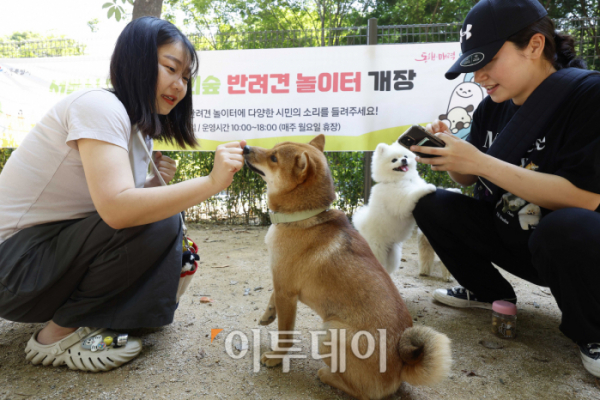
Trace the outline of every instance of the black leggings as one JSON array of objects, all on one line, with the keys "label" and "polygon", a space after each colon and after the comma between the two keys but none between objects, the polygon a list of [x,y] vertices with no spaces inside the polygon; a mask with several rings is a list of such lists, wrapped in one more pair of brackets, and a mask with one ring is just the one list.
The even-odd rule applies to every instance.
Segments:
[{"label": "black leggings", "polygon": [[532,283],[550,288],[562,313],[561,332],[580,345],[600,341],[600,213],[578,208],[567,208],[552,212],[541,219],[539,225],[520,243],[501,237],[496,229],[493,206],[466,196],[439,189],[434,193],[423,197],[418,203],[413,213],[419,226],[444,264],[462,286],[476,294],[478,300],[488,302],[505,298],[515,298],[516,294],[508,281],[504,279],[492,263],[513,274]]}]

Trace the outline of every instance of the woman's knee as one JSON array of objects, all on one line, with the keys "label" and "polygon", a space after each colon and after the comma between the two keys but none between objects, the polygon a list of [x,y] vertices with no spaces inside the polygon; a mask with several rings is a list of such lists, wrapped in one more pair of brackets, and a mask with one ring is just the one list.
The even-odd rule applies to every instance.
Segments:
[{"label": "woman's knee", "polygon": [[137,227],[131,228],[128,236],[132,237],[134,241],[139,243],[141,241],[145,243],[144,247],[159,247],[155,250],[163,251],[161,249],[170,247],[175,240],[180,240],[182,231],[181,220],[178,213],[173,216],[160,221]]},{"label": "woman's knee", "polygon": [[565,208],[550,213],[540,220],[540,222],[531,236],[529,242],[529,249],[533,256],[542,252],[549,257],[555,257],[561,254],[566,253],[588,257],[600,257],[600,214],[592,211],[579,208]]},{"label": "woman's knee", "polygon": [[473,199],[466,196],[443,189],[437,189],[436,191],[425,196],[419,199],[413,212],[416,221],[419,226],[432,222],[438,224],[442,221],[447,220],[450,215],[460,214],[465,207],[463,203]]},{"label": "woman's knee", "polygon": [[180,213],[160,221],[158,221],[150,225],[151,234],[155,235],[159,235],[167,240],[176,239],[180,235],[182,230]]},{"label": "woman's knee", "polygon": [[437,194],[442,190],[438,188],[435,192],[428,194],[420,199],[417,203],[413,211],[413,215],[418,225],[420,221],[425,221],[431,219],[433,213],[440,209],[440,204],[442,195]]}]

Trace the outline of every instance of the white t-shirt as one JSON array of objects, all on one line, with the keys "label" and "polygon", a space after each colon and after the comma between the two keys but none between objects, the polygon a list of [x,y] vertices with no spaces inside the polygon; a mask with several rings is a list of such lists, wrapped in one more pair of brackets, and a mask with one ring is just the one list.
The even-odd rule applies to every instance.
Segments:
[{"label": "white t-shirt", "polygon": [[[0,175],[0,244],[21,229],[44,223],[87,217],[96,211],[89,192],[76,140],[86,138],[100,140],[119,146],[128,151],[136,188],[143,187],[146,179],[149,159],[137,135],[137,131],[131,124],[125,108],[115,95],[103,89],[90,89],[73,93],[56,104],[25,137],[22,143],[11,155]],[[152,152],[152,139],[146,138],[146,146]]]}]

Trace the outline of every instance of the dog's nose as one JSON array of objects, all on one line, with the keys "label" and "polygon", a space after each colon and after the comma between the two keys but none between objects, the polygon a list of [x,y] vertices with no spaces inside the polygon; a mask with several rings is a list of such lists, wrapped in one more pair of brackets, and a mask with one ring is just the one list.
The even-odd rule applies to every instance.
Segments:
[{"label": "dog's nose", "polygon": [[407,159],[405,158],[403,158],[401,164],[403,165],[407,165],[408,163]]},{"label": "dog's nose", "polygon": [[250,151],[250,146],[246,145],[243,149],[243,154],[249,154],[251,150]]}]

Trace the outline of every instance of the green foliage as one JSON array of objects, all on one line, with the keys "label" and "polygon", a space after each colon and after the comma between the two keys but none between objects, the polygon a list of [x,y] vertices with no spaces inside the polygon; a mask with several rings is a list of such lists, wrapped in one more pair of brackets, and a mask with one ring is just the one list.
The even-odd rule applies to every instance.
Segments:
[{"label": "green foliage", "polygon": [[[115,20],[119,21],[126,15],[125,11],[122,6],[117,4],[119,0],[112,0],[112,3],[110,2],[105,3],[102,7],[103,9],[108,8],[107,13],[107,18],[110,19],[114,14]],[[132,5],[134,4],[134,0],[121,0],[122,4],[128,3]]]},{"label": "green foliage", "polygon": [[[287,0],[251,0],[247,1],[237,0],[165,0],[165,14],[172,18],[176,10],[182,11],[186,16],[183,25],[195,27],[197,31],[227,32],[232,30],[245,31],[298,30],[302,31],[355,26],[366,26],[368,18],[378,18],[378,25],[408,25],[462,22],[469,11],[479,0]],[[540,0],[541,4],[547,9],[551,18],[588,18],[600,16],[600,0]]]},{"label": "green foliage", "polygon": [[[266,184],[260,176],[244,167],[240,172],[236,173],[232,185],[221,193],[190,209],[186,213],[187,221],[195,221],[208,220],[219,223],[238,224],[255,224],[266,225],[270,224],[266,200]],[[363,204],[363,152],[327,152],[326,156],[331,170],[338,198],[332,205],[351,216],[358,206]],[[214,166],[214,152],[198,152],[178,151],[179,152],[162,152],[178,162],[178,169],[172,183],[182,182],[186,180],[208,175]]]},{"label": "green foliage", "polygon": [[99,29],[97,25],[98,25],[99,21],[97,18],[93,18],[87,22],[87,25],[90,29],[92,33],[94,33],[98,31]]},{"label": "green foliage", "polygon": [[[266,202],[266,184],[260,176],[244,167],[240,172],[235,174],[232,185],[224,191],[200,204],[186,211],[186,220],[193,222],[206,221],[225,224],[251,224],[266,225],[270,224]],[[350,217],[358,207],[364,205],[364,152],[325,152],[332,175],[338,199],[333,203],[333,207],[343,211]],[[195,178],[209,175],[214,165],[214,152],[184,151],[162,152],[178,162],[177,172],[172,183],[176,183]],[[419,173],[427,182],[432,183],[438,187],[460,187],[451,180],[446,172],[431,171],[430,167],[419,163],[418,168]],[[0,173],[14,149],[0,149]],[[465,194],[472,195],[472,186],[462,190]]]},{"label": "green foliage", "polygon": [[585,18],[600,17],[600,0],[539,0],[546,9],[550,17],[554,19],[565,18]]},{"label": "green foliage", "polygon": [[[7,36],[4,40],[9,41],[16,41],[37,40],[43,40],[42,36],[38,33],[33,32],[29,31],[24,31],[22,32],[15,32],[12,34]],[[3,40],[1,39],[0,39],[1,42]]]},{"label": "green foliage", "polygon": [[[268,224],[268,213],[264,198],[266,184],[258,175],[247,168],[243,168],[240,172],[236,173],[232,184],[223,192],[205,201],[204,203],[190,209],[186,213],[187,221],[199,221],[203,219],[207,219],[213,222],[251,224]],[[170,157],[178,162],[178,170],[171,183],[175,183],[203,176],[208,176],[214,166],[214,152],[199,152],[179,151],[177,152],[163,152],[163,154]]]},{"label": "green foliage", "polygon": [[57,36],[51,35],[47,36],[43,36],[38,33],[30,32],[15,32],[13,34],[0,39],[0,58],[28,58],[45,57],[68,56],[84,55],[86,47],[87,46],[74,40],[66,38],[65,36]]},{"label": "green foliage", "polygon": [[329,164],[337,195],[337,200],[333,203],[333,207],[343,211],[349,216],[353,214],[357,207],[364,204],[364,152],[325,152]]},{"label": "green foliage", "polygon": [[[248,1],[232,0],[165,0],[165,17],[172,21],[176,11],[182,11],[186,17],[183,22],[187,29],[191,28],[201,36],[203,41],[201,48],[219,49],[217,50],[236,48],[231,34],[235,32],[270,32],[269,37],[275,31],[282,35],[292,44],[286,47],[321,46],[339,44],[339,40],[328,40],[321,33],[318,41],[313,40],[297,43],[310,35],[315,36],[315,31],[351,26],[351,17],[357,13],[362,14],[369,11],[374,1],[338,0],[252,0]],[[270,45],[271,40],[257,37],[252,48],[270,48],[275,46]],[[326,32],[330,36],[336,36],[340,32]],[[282,38],[275,38],[279,45]]]},{"label": "green foliage", "polygon": [[6,163],[12,153],[15,149],[9,148],[0,148],[0,174]]},{"label": "green foliage", "polygon": [[357,25],[366,25],[369,18],[378,18],[378,25],[404,25],[427,24],[443,23],[462,22],[467,13],[479,0],[456,0],[452,1],[428,0],[379,0],[371,12],[362,15],[358,14],[354,14],[353,22]]}]

